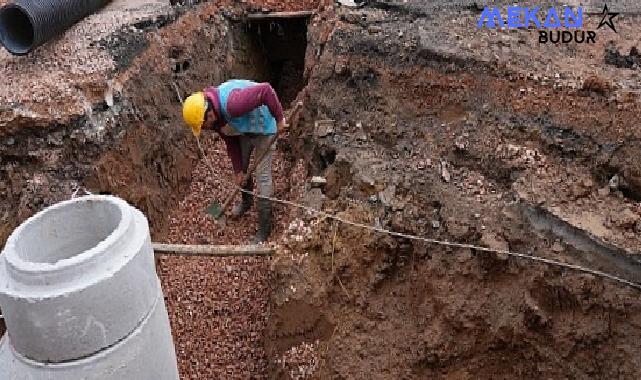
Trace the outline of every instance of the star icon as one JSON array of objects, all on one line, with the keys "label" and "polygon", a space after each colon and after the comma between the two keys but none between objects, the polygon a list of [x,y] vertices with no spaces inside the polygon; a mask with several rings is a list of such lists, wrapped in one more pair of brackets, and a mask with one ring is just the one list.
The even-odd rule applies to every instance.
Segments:
[{"label": "star icon", "polygon": [[616,34],[617,32],[613,22],[613,19],[619,15],[619,13],[613,13],[609,12],[607,5],[607,3],[604,7],[603,13],[603,17],[597,28],[597,30],[606,25],[612,29]]}]

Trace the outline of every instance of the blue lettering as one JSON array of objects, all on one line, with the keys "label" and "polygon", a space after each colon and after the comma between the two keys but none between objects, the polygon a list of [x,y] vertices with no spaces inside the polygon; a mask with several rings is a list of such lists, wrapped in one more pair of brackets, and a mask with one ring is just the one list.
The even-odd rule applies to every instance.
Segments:
[{"label": "blue lettering", "polygon": [[493,8],[491,11],[489,7],[485,7],[477,24],[477,28],[482,28],[485,22],[488,28],[496,28],[495,20],[498,20],[502,29],[505,25],[503,20],[498,8]]},{"label": "blue lettering", "polygon": [[509,28],[519,28],[525,26],[521,19],[521,16],[523,12],[524,8],[520,7],[512,6],[513,7],[508,7],[507,14],[507,23]]},{"label": "blue lettering", "polygon": [[[561,22],[559,17],[554,7],[551,7],[548,12],[544,25],[547,28],[560,28],[561,26]],[[554,20],[554,22],[551,21]]]},{"label": "blue lettering", "polygon": [[571,7],[565,7],[564,12],[565,27],[570,28],[582,28],[583,24],[583,7],[578,7],[576,15],[573,11]]},{"label": "blue lettering", "polygon": [[534,23],[538,29],[540,29],[541,25],[540,21],[537,16],[537,12],[538,12],[540,8],[538,6],[528,10],[526,7],[525,14],[525,27],[529,28],[531,20]]}]

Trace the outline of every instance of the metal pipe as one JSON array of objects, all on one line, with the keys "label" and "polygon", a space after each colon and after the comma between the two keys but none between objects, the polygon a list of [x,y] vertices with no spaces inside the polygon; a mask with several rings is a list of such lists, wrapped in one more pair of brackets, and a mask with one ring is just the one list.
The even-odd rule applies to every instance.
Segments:
[{"label": "metal pipe", "polygon": [[0,43],[11,53],[15,55],[26,55],[34,49],[61,33],[78,21],[95,12],[111,1],[109,0],[15,0],[0,9]]}]

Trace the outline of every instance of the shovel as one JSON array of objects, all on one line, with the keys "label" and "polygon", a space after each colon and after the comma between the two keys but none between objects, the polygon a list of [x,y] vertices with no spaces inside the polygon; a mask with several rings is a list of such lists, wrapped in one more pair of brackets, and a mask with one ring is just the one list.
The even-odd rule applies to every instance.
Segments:
[{"label": "shovel", "polygon": [[226,210],[237,194],[240,190],[247,182],[255,170],[257,166],[261,163],[274,144],[277,140],[277,135],[274,135],[265,150],[258,155],[256,159],[253,163],[249,168],[243,179],[241,186],[237,187],[225,200],[221,205],[216,199],[209,206],[206,211],[217,220],[221,220],[224,216]]},{"label": "shovel", "polygon": [[[206,210],[215,220],[220,221],[224,216],[225,212],[243,185],[245,185],[257,167],[263,160],[274,144],[277,140],[277,135],[274,135],[265,150],[258,155],[253,163],[249,168],[243,179],[241,186],[236,188],[225,200],[221,205],[217,200],[214,200]],[[291,119],[303,106],[302,102],[298,102],[291,111],[288,119]]]}]

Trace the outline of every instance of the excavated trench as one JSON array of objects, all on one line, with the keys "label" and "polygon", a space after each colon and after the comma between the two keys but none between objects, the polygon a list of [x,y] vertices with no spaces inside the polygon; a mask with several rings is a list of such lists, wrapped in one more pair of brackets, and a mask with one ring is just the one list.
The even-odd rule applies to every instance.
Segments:
[{"label": "excavated trench", "polygon": [[[185,378],[195,374],[200,378],[230,377],[243,378],[265,378],[267,373],[267,358],[263,349],[263,338],[269,314],[270,275],[268,262],[265,258],[193,259],[162,257],[158,265],[165,288],[169,311],[178,333],[175,338],[181,372]],[[303,72],[306,46],[307,17],[282,19],[278,18],[230,22],[230,44],[234,57],[229,67],[231,77],[271,82],[286,108],[304,86]],[[257,227],[257,217],[254,210],[240,220],[227,220],[223,225],[215,223],[205,210],[213,199],[225,199],[231,190],[231,167],[224,144],[217,137],[205,132],[203,144],[207,160],[213,163],[215,173],[203,160],[194,168],[192,182],[183,199],[169,215],[169,228],[166,238],[169,242],[185,244],[248,244]],[[305,175],[304,167],[297,163],[285,139],[280,142],[273,163],[275,196],[281,199],[294,200],[303,189]],[[291,210],[275,204],[273,241],[277,243],[292,218]],[[189,310],[189,318],[185,318],[185,310]]]},{"label": "excavated trench", "polygon": [[[611,149],[620,137],[605,131],[612,121],[608,114],[595,114],[589,129],[582,116],[608,100],[563,88],[554,94],[559,102],[539,111],[538,99],[550,97],[550,86],[521,77],[510,69],[458,51],[441,38],[430,41],[431,11],[421,1],[398,5],[379,2],[360,10],[322,8],[311,18],[253,18],[231,6],[204,4],[189,9],[177,17],[159,18],[160,27],[146,35],[117,32],[100,42],[115,58],[120,87],[113,99],[95,105],[93,115],[45,130],[32,127],[2,138],[2,178],[4,225],[0,227],[0,239],[32,212],[67,197],[77,185],[121,196],[144,211],[151,222],[154,240],[190,244],[244,244],[255,231],[255,211],[243,220],[216,225],[204,211],[210,200],[228,195],[231,169],[222,141],[205,131],[202,142],[208,159],[215,164],[214,174],[198,155],[193,138],[179,120],[180,96],[235,76],[271,82],[287,106],[295,100],[305,102],[301,120],[278,149],[275,160],[275,196],[331,212],[349,220],[413,235],[509,250],[596,268],[634,280],[638,277],[636,239],[628,237],[638,221],[626,187],[596,205],[597,191],[608,185],[599,173],[621,176],[632,190],[636,185],[629,145]],[[158,258],[182,378],[637,378],[641,375],[640,350],[641,302],[637,291],[593,276],[470,249],[442,247],[341,224],[278,205],[275,212],[276,257],[269,259]],[[633,210],[626,218],[607,217],[613,226],[600,238],[551,214],[576,208]],[[631,106],[616,114],[622,123],[630,123],[638,109]],[[571,105],[582,111],[574,120],[560,112]],[[308,185],[311,175],[324,176],[326,184]],[[94,136],[95,123],[106,126],[107,134]],[[553,206],[537,200],[538,193],[548,196]],[[615,243],[602,244],[604,236]]]},{"label": "excavated trench", "polygon": [[[217,170],[212,173],[199,155],[195,141],[181,119],[179,97],[231,78],[244,78],[271,83],[287,108],[305,85],[303,74],[306,51],[306,36],[309,12],[284,18],[274,17],[247,18],[243,9],[226,14],[215,4],[205,4],[162,15],[124,27],[91,44],[112,56],[114,69],[106,86],[99,82],[89,89],[97,101],[87,116],[32,121],[15,116],[20,109],[2,105],[1,154],[0,189],[4,198],[2,205],[3,221],[0,231],[2,241],[24,219],[46,206],[68,198],[77,190],[120,196],[142,210],[149,219],[154,241],[194,244],[247,244],[255,232],[256,216],[253,212],[243,220],[217,225],[204,211],[211,200],[225,197],[230,190],[231,168],[222,141],[210,132],[203,132],[202,141],[207,156]],[[161,256],[157,262],[172,324],[181,375],[185,378],[264,377],[267,371],[262,338],[268,310],[269,288],[267,262],[263,259],[180,259]],[[283,139],[274,161],[275,196],[285,199],[295,198],[304,182],[304,168],[296,162]],[[290,219],[289,210],[276,206],[274,239],[281,234]],[[85,90],[76,84],[75,91]]]}]

